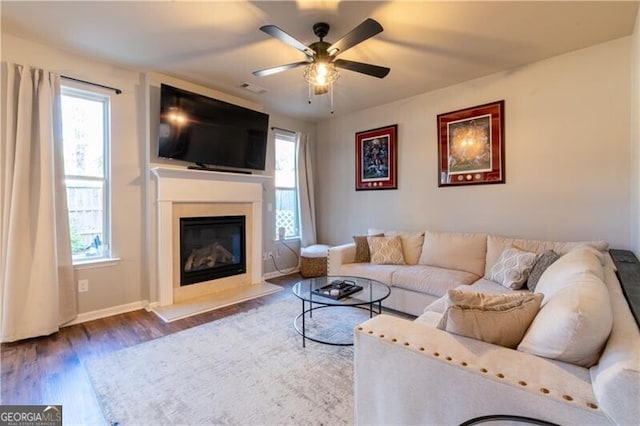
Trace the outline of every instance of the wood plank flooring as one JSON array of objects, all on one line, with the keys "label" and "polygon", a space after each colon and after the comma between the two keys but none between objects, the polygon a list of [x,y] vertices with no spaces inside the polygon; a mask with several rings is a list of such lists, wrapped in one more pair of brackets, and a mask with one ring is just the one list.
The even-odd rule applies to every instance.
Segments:
[{"label": "wood plank flooring", "polygon": [[293,298],[290,289],[301,277],[297,274],[268,280],[274,284],[283,286],[285,290],[274,294],[165,324],[154,313],[140,310],[62,328],[59,332],[50,336],[31,339],[19,342],[2,344],[0,348],[0,405],[63,404],[64,425],[91,425],[104,424],[104,420],[83,363],[87,359],[102,355],[261,306],[285,298]]}]

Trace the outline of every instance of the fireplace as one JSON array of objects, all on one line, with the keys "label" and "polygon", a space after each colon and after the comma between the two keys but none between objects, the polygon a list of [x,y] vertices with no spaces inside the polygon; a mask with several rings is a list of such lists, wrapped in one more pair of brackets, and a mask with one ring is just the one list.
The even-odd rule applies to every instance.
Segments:
[{"label": "fireplace", "polygon": [[208,217],[180,217],[180,286],[184,286],[246,273],[245,216],[212,216]]},{"label": "fireplace", "polygon": [[[156,167],[152,169],[156,182],[157,219],[155,224],[157,247],[155,262],[156,268],[150,269],[150,280],[157,285],[151,287],[150,297],[155,309],[169,309],[173,305],[179,309],[186,304],[208,298],[215,298],[225,305],[252,298],[250,294],[268,294],[271,288],[264,283],[262,275],[262,251],[263,229],[262,224],[263,210],[262,199],[265,183],[273,179],[269,176],[214,172],[206,172],[175,168]],[[246,272],[235,275],[207,281],[192,285],[181,285],[181,271],[186,261],[181,258],[180,229],[180,218],[220,217],[221,216],[245,216],[245,243],[244,251]]]}]

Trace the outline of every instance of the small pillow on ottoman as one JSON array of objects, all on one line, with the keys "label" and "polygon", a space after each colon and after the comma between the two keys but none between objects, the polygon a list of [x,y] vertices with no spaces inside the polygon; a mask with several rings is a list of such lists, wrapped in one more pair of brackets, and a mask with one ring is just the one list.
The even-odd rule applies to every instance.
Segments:
[{"label": "small pillow on ottoman", "polygon": [[[367,238],[369,236],[352,236],[356,246],[355,263],[368,263],[371,261],[369,245]],[[373,236],[383,236],[383,234],[370,235]]]},{"label": "small pillow on ottoman", "polygon": [[371,236],[367,237],[371,254],[371,263],[376,264],[384,264],[401,265],[405,263],[404,260],[400,235],[391,237],[379,237]]},{"label": "small pillow on ottoman", "polygon": [[487,294],[457,290],[449,290],[446,301],[447,307],[437,328],[453,333],[509,348],[516,348],[522,339],[538,311],[543,298],[542,294],[523,293],[507,294]]},{"label": "small pillow on ottoman", "polygon": [[535,264],[537,258],[537,254],[520,250],[515,248],[508,248],[503,251],[498,260],[491,269],[490,280],[491,280],[511,289],[516,290],[520,289],[526,282],[530,272]]}]

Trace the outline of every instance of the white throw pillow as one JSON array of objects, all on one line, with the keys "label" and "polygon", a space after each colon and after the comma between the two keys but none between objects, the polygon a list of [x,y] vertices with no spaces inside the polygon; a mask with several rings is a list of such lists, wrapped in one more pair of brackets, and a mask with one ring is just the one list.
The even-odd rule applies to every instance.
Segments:
[{"label": "white throw pillow", "polygon": [[495,265],[491,268],[490,280],[498,283],[505,287],[515,290],[520,289],[525,284],[534,265],[537,259],[537,254],[524,251],[513,248],[508,248],[503,251]]},{"label": "white throw pillow", "polygon": [[536,287],[536,291],[544,294],[542,307],[519,345],[518,350],[587,367],[597,363],[602,349],[611,331],[613,318],[608,290],[602,279],[603,273],[597,250],[586,247],[579,247],[562,256],[543,273]]},{"label": "white throw pillow", "polygon": [[570,251],[566,254],[562,256],[546,269],[540,278],[536,286],[536,291],[544,294],[543,306],[555,292],[571,285],[576,276],[585,275],[592,275],[596,277],[601,281],[604,281],[604,270],[601,262],[602,254],[597,250],[589,246],[580,246]]},{"label": "white throw pillow", "polygon": [[369,245],[372,264],[384,264],[401,265],[405,263],[403,255],[401,239],[400,236],[386,237],[385,236],[381,237],[368,236],[367,238]]},{"label": "white throw pillow", "polygon": [[460,290],[449,290],[446,299],[447,308],[443,314],[437,328],[456,334],[511,348],[517,347],[538,311],[543,297],[541,294],[525,293],[499,294],[488,294],[473,292],[464,292]]}]

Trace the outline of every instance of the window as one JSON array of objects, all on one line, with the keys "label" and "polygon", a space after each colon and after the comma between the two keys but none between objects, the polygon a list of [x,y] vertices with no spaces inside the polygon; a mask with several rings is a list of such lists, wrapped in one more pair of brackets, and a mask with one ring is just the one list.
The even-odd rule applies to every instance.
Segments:
[{"label": "window", "polygon": [[110,121],[109,117],[110,97],[101,94],[62,86],[61,95],[63,144],[64,148],[65,181],[67,193],[69,220],[73,259],[75,263],[106,258],[110,258],[110,212],[109,169]]},{"label": "window", "polygon": [[284,228],[284,238],[295,238],[299,236],[298,192],[297,187],[297,148],[296,135],[288,132],[276,131],[275,136],[275,177],[276,221],[275,236],[280,237],[278,232],[280,228]]}]

